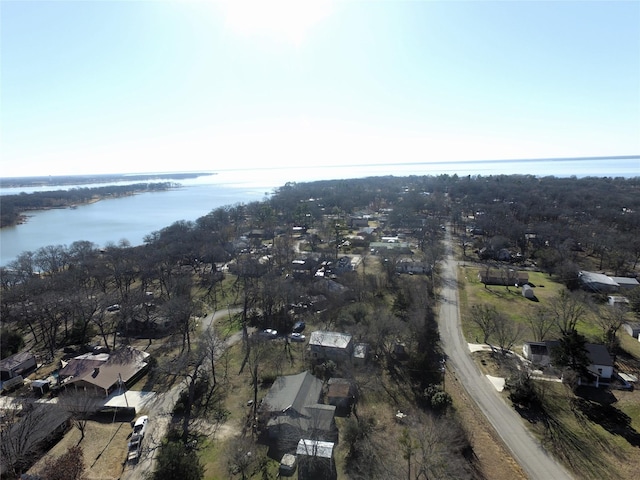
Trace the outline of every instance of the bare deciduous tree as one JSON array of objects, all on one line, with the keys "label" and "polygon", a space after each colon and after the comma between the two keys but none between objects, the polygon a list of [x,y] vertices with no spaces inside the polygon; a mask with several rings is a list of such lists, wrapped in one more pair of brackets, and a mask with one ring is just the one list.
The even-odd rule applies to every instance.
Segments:
[{"label": "bare deciduous tree", "polygon": [[68,414],[54,405],[43,405],[30,403],[25,401],[20,404],[14,405],[15,408],[7,410],[0,433],[0,458],[2,466],[8,471],[18,475],[32,463],[35,455],[39,453],[41,443],[47,439],[50,434],[66,422]]},{"label": "bare deciduous tree", "polygon": [[81,443],[85,436],[87,423],[89,419],[101,406],[100,398],[90,395],[85,390],[76,390],[69,388],[65,393],[59,396],[58,405],[70,414],[72,423],[80,432],[81,436],[78,441],[77,446]]},{"label": "bare deciduous tree", "polygon": [[498,314],[494,316],[494,336],[502,354],[507,355],[511,350],[516,341],[520,339],[523,331],[523,325],[513,320],[502,314]]},{"label": "bare deciduous tree", "polygon": [[580,293],[572,293],[567,290],[562,290],[550,303],[549,309],[550,313],[554,319],[555,323],[563,336],[575,330],[578,323],[588,314],[588,310],[585,297]]},{"label": "bare deciduous tree", "polygon": [[534,341],[540,342],[545,340],[547,336],[552,330],[555,325],[555,322],[553,317],[548,310],[537,308],[533,312],[529,312],[526,316],[526,320],[532,332]]},{"label": "bare deciduous tree", "polygon": [[475,305],[471,307],[471,321],[478,326],[483,336],[483,343],[488,343],[490,338],[495,330],[495,325],[494,318],[497,314],[495,308],[487,305]]},{"label": "bare deciduous tree", "polygon": [[611,353],[618,345],[617,332],[625,322],[628,309],[625,305],[616,304],[618,305],[606,306],[594,314],[597,325],[602,329],[602,338],[604,343]]}]

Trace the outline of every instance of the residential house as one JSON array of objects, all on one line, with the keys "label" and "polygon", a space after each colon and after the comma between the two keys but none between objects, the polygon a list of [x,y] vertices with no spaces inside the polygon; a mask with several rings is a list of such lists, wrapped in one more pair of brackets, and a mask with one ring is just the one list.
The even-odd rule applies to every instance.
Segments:
[{"label": "residential house", "polygon": [[372,253],[377,254],[384,254],[389,251],[398,254],[412,254],[411,249],[409,243],[405,242],[395,241],[384,241],[382,242],[371,242],[369,246]]},{"label": "residential house", "polygon": [[145,373],[148,367],[148,353],[126,346],[115,351],[110,354],[103,353],[99,354],[86,354],[71,359],[59,372],[59,381],[65,385],[72,385],[76,388],[81,388],[87,391],[92,391],[97,395],[102,395],[106,396],[123,385],[127,386],[133,383]]},{"label": "residential house", "polygon": [[298,460],[298,480],[333,480],[337,478],[337,472],[334,459],[334,443],[309,439],[300,439],[297,445],[296,452]]},{"label": "residential house", "polygon": [[483,269],[478,273],[478,277],[481,283],[487,285],[514,286],[528,284],[529,277],[527,272],[521,272],[508,268],[506,269]]},{"label": "residential house", "polygon": [[[613,377],[614,369],[614,361],[604,345],[600,344],[588,344],[585,345],[590,363],[587,368],[590,374],[593,378],[593,382],[587,382],[598,386],[602,380],[608,382]],[[551,341],[539,342],[526,342],[523,346],[523,354],[524,358],[539,366],[549,366],[552,362],[552,350],[560,343],[556,340]]]},{"label": "residential house", "polygon": [[309,344],[309,348],[312,358],[319,360],[331,360],[339,362],[349,360],[353,353],[353,343],[352,336],[346,333],[326,331],[315,331],[311,333]]},{"label": "residential house", "polygon": [[296,375],[282,376],[277,378],[262,401],[259,411],[259,425],[262,430],[267,432],[269,438],[278,442],[278,449],[282,451],[292,450],[301,438],[309,438],[328,441],[337,441],[337,428],[335,424],[335,406],[320,404],[323,387],[322,382],[307,371]]},{"label": "residential house", "polygon": [[595,386],[599,386],[599,382],[603,380],[606,382],[610,381],[614,374],[614,360],[604,345],[600,344],[586,344],[585,346],[587,350],[589,359],[591,363],[588,368],[594,379]]},{"label": "residential house", "polygon": [[291,265],[291,269],[294,276],[312,276],[319,263],[315,260],[310,258],[301,258],[292,261]]},{"label": "residential house", "polygon": [[400,273],[421,274],[428,274],[431,270],[431,266],[427,264],[423,261],[418,260],[411,257],[406,257],[398,260],[396,264],[396,272]]},{"label": "residential house", "polygon": [[27,375],[36,368],[36,357],[29,352],[20,352],[1,360],[0,363],[0,381],[6,381],[15,377]]},{"label": "residential house", "polygon": [[581,285],[584,289],[595,292],[611,293],[619,290],[620,285],[610,277],[601,273],[584,271],[580,271],[578,274],[578,278]]},{"label": "residential house", "polygon": [[369,218],[355,217],[351,217],[349,223],[350,228],[352,229],[365,228],[369,227]]}]

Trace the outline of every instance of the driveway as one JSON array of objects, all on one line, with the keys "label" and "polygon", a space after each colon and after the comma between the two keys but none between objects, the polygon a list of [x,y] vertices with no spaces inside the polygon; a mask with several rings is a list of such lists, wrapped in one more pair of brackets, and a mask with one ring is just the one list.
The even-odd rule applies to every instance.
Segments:
[{"label": "driveway", "polygon": [[448,357],[448,365],[454,369],[457,378],[497,432],[516,460],[531,480],[561,480],[573,478],[541,445],[528,430],[519,415],[499,396],[490,380],[480,372],[470,356],[468,345],[462,334],[460,322],[457,276],[457,262],[453,259],[451,229],[447,228],[445,239],[446,257],[442,265],[443,288],[441,294],[439,316],[439,328],[444,349]]},{"label": "driveway", "polygon": [[[187,387],[186,379],[166,392],[158,393],[143,406],[149,418],[149,422],[143,443],[141,458],[137,464],[129,465],[125,464],[120,480],[134,480],[145,478],[153,472],[155,467],[155,459],[162,441],[166,435],[174,407],[179,397],[181,391]],[[222,309],[206,316],[202,321],[202,330],[210,327],[218,320],[226,318],[241,310],[234,308],[230,309]],[[229,337],[225,342],[225,349],[241,340],[243,335],[239,332]]]}]

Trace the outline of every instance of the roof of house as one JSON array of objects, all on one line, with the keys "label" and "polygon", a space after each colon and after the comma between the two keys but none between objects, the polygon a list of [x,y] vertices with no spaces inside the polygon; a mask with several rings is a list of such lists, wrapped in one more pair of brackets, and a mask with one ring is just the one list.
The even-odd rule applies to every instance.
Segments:
[{"label": "roof of house", "polygon": [[587,350],[589,359],[590,359],[591,363],[595,365],[611,366],[615,365],[613,359],[606,348],[604,344],[586,344],[585,346]]},{"label": "roof of house", "polygon": [[300,415],[280,415],[269,420],[267,424],[269,427],[277,425],[289,425],[299,429],[305,432],[331,432],[336,430],[335,422],[334,420],[336,407],[332,405],[318,404],[304,406],[301,410]]},{"label": "roof of house", "polygon": [[611,277],[612,280],[616,283],[621,286],[628,287],[636,286],[640,285],[640,284],[636,278],[630,277]]},{"label": "roof of house", "polygon": [[[589,360],[594,365],[613,366],[614,362],[605,345],[601,344],[593,344],[587,343],[585,346]],[[551,341],[539,342],[524,342],[530,346],[532,354],[539,355],[550,355],[553,348],[559,344],[559,340],[549,340]]]},{"label": "roof of house", "polygon": [[[110,354],[105,354],[95,355],[92,357],[101,357],[93,359],[85,356],[77,357],[71,360],[67,366],[60,371],[60,375],[74,375],[70,383],[83,382],[107,390],[121,380],[125,383],[138,373],[142,369],[146,367],[146,360],[150,354],[127,346],[117,350]],[[74,359],[78,361],[73,363]]]},{"label": "roof of house", "polygon": [[314,456],[324,458],[332,458],[333,453],[334,443],[307,439],[300,439],[296,451],[296,455]]},{"label": "roof of house", "polygon": [[282,376],[277,378],[263,400],[263,408],[271,412],[282,412],[290,408],[294,409],[297,413],[302,413],[304,407],[310,405],[316,404],[319,400],[322,390],[322,381],[316,378],[307,371],[296,375]]},{"label": "roof of house", "polygon": [[33,354],[29,352],[19,352],[4,359],[0,360],[0,369],[5,370],[11,370],[19,366],[25,362],[35,358]]},{"label": "roof of house", "polygon": [[333,383],[328,386],[327,397],[330,398],[345,398],[351,396],[351,387],[349,383]]},{"label": "roof of house", "polygon": [[313,331],[310,336],[309,345],[314,345],[324,347],[338,348],[343,349],[347,348],[351,341],[352,337],[350,334],[337,332],[323,331]]},{"label": "roof of house", "polygon": [[578,274],[579,279],[586,284],[598,284],[616,287],[620,285],[610,277],[604,274],[599,273],[595,272],[581,271]]}]

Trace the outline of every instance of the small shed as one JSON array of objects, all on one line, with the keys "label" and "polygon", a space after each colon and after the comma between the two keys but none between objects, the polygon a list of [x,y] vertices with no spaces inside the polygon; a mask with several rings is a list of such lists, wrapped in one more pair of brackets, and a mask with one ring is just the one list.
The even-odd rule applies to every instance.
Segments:
[{"label": "small shed", "polygon": [[362,365],[366,363],[368,359],[369,353],[369,345],[366,343],[357,343],[354,347],[353,357],[353,361],[355,365]]},{"label": "small shed", "polygon": [[29,352],[19,352],[0,361],[0,380],[5,381],[18,376],[26,377],[31,371],[35,370],[36,366],[36,357]]},{"label": "small shed", "polygon": [[295,455],[289,453],[285,453],[282,457],[279,468],[279,475],[282,477],[288,477],[292,476],[295,472],[297,465],[297,459]]},{"label": "small shed", "polygon": [[296,454],[298,458],[298,480],[314,480],[321,479],[334,480],[338,477],[334,459],[334,443],[307,439],[300,439],[296,450]]},{"label": "small shed", "polygon": [[640,334],[640,323],[631,323],[627,322],[622,325],[623,329],[631,336],[635,338],[639,336]]},{"label": "small shed", "polygon": [[531,300],[535,299],[535,294],[533,288],[528,284],[524,284],[522,288],[522,293],[523,297],[524,297]]},{"label": "small shed", "polygon": [[621,306],[623,307],[629,304],[629,300],[625,297],[620,295],[610,295],[607,297],[608,301],[608,305],[611,306]]},{"label": "small shed", "polygon": [[32,391],[37,395],[43,395],[49,391],[50,385],[50,384],[48,380],[36,380],[31,383]]}]

